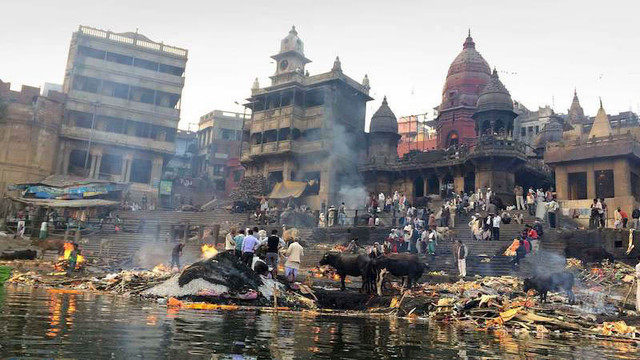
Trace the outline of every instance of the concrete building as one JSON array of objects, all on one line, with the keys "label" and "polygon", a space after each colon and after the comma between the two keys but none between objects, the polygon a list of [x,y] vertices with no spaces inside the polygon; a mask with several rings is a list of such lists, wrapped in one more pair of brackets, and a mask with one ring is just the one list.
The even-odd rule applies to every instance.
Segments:
[{"label": "concrete building", "polygon": [[618,206],[629,214],[637,207],[640,199],[640,127],[628,128],[624,133],[614,131],[601,102],[600,108],[587,134],[583,137],[580,125],[574,122],[574,127],[564,132],[563,138],[559,141],[547,143],[543,160],[554,169],[556,191],[561,207],[568,214],[587,222],[590,212],[590,206],[593,198],[604,198],[609,210],[608,225],[612,225],[613,212]]},{"label": "concrete building", "polygon": [[[214,110],[200,118],[197,136],[198,145],[197,170],[198,175],[203,176],[211,181],[215,190],[222,192],[231,190],[233,184],[239,182],[243,174],[243,169],[239,162],[242,146],[242,130],[245,120],[251,116],[247,114]],[[238,179],[234,182],[229,182],[228,179]]]},{"label": "concrete building", "polygon": [[10,83],[0,82],[0,145],[0,197],[4,194],[8,186],[13,184],[38,181],[52,174],[55,168],[55,161],[58,148],[58,137],[63,115],[64,94],[54,91],[50,91],[47,97],[40,95],[40,89],[36,87],[23,86],[20,92],[11,90]]},{"label": "concrete building", "polygon": [[311,61],[305,57],[303,43],[294,27],[281,42],[280,51],[272,57],[276,62],[275,74],[271,78],[271,86],[261,88],[256,79],[247,105],[253,114],[244,126],[246,141],[243,146],[242,161],[246,168],[247,176],[264,175],[270,187],[281,181],[298,181],[310,184],[302,195],[303,201],[313,209],[321,209],[322,205],[338,205],[341,198],[340,192],[360,184],[360,175],[357,170],[358,164],[366,152],[365,123],[366,102],[373,99],[369,96],[369,81],[366,76],[362,83],[358,83],[342,72],[340,59],[336,58],[331,71],[316,75],[309,75],[304,66]]},{"label": "concrete building", "polygon": [[420,115],[415,115],[405,116],[398,118],[398,133],[401,137],[398,144],[398,156],[402,157],[403,156],[411,151],[427,151],[437,149],[437,133],[435,127],[429,126],[425,114]]},{"label": "concrete building", "polygon": [[72,174],[101,179],[131,183],[131,194],[134,199],[144,193],[152,199],[156,197],[164,163],[175,154],[176,129],[180,118],[180,103],[188,52],[186,50],[155,42],[137,32],[117,33],[81,26],[72,36],[65,73],[63,88],[68,97],[65,107],[65,114],[60,133],[61,138],[57,168],[58,174]]}]

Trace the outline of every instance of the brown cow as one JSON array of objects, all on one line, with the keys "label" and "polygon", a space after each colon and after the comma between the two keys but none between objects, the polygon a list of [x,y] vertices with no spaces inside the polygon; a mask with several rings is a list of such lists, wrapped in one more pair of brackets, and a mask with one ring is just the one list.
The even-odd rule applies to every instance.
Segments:
[{"label": "brown cow", "polygon": [[31,245],[36,247],[40,252],[40,259],[43,259],[46,251],[51,250],[56,250],[59,256],[64,253],[64,243],[65,243],[64,239],[54,239],[50,238],[45,240],[37,239],[32,240]]}]

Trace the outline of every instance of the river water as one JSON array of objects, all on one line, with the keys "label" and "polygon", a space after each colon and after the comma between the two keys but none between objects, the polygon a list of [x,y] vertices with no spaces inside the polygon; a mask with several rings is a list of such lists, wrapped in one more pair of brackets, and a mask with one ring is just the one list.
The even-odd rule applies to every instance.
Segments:
[{"label": "river water", "polygon": [[304,313],[281,313],[277,315],[250,311],[239,311],[169,310],[164,306],[151,302],[114,296],[85,293],[62,293],[54,290],[6,285],[0,288],[0,358],[131,359],[323,359],[453,359],[496,358],[535,359],[539,358],[570,359],[639,358],[638,349],[632,344],[577,338],[561,338],[539,339],[532,337],[519,338],[499,333],[489,333],[420,321],[308,315]]}]

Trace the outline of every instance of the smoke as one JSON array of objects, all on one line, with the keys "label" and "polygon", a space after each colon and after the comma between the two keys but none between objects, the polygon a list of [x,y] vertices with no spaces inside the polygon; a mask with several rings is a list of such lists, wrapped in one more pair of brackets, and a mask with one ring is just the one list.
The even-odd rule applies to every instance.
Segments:
[{"label": "smoke", "polygon": [[566,258],[560,254],[549,251],[541,250],[531,258],[529,262],[531,265],[531,275],[536,276],[548,275],[557,272],[564,271],[566,266]]},{"label": "smoke", "polygon": [[338,200],[341,200],[341,202],[344,202],[347,209],[358,209],[363,207],[365,200],[367,196],[367,192],[364,186],[357,186],[355,187],[347,185],[342,185],[339,189],[337,193]]}]

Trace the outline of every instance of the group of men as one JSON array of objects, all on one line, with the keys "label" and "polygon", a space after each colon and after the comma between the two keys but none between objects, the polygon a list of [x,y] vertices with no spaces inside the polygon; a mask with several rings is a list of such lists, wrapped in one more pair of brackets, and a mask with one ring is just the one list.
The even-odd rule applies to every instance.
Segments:
[{"label": "group of men", "polygon": [[240,230],[238,231],[233,227],[225,237],[225,250],[233,252],[248,266],[255,270],[257,262],[265,262],[271,277],[276,279],[280,256],[284,256],[286,260],[284,265],[286,278],[293,282],[297,276],[304,253],[305,252],[295,236],[288,245],[278,234],[278,229],[273,229],[270,236],[267,236],[266,230],[255,227],[252,229]]}]

